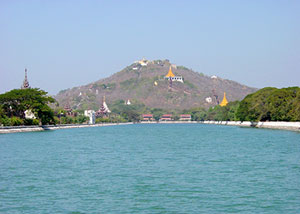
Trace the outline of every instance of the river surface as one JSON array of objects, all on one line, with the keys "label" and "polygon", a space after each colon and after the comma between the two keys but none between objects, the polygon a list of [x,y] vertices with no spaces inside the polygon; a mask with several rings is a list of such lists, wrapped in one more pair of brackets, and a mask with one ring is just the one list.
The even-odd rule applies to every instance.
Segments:
[{"label": "river surface", "polygon": [[127,125],[59,130],[53,131],[7,134],[0,135],[0,213],[71,213],[75,214],[86,213],[150,213],[188,213],[300,213],[300,133],[288,131],[196,124],[142,124],[138,125]]}]

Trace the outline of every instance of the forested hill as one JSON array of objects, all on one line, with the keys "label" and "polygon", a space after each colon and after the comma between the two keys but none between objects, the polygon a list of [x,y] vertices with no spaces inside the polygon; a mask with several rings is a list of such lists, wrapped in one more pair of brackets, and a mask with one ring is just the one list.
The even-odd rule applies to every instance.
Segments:
[{"label": "forested hill", "polygon": [[[62,107],[68,103],[74,109],[99,109],[100,104],[104,95],[106,96],[106,101],[108,105],[116,101],[121,100],[139,103],[142,103],[151,108],[174,109],[187,109],[200,106],[206,108],[217,104],[216,95],[221,100],[225,91],[228,101],[242,100],[248,94],[255,92],[256,89],[238,83],[234,81],[224,79],[214,76],[211,77],[194,71],[183,66],[177,66],[171,63],[167,60],[156,60],[152,61],[144,60],[136,62],[107,78],[96,81],[86,85],[60,91],[55,97]],[[182,76],[185,82],[172,82],[172,88],[169,87],[169,81],[163,77],[169,72],[170,65],[175,76]]]}]

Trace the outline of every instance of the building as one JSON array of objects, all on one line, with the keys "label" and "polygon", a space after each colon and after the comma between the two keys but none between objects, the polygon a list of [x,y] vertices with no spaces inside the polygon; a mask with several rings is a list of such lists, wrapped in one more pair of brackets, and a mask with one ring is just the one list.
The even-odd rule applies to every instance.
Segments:
[{"label": "building", "polygon": [[103,96],[102,105],[98,111],[97,110],[96,116],[101,117],[108,117],[109,113],[111,113],[111,112],[107,105],[105,100],[105,96]]},{"label": "building", "polygon": [[33,112],[29,109],[30,110],[27,110],[24,112],[26,120],[27,119],[36,119],[36,118]]},{"label": "building", "polygon": [[212,98],[210,97],[206,97],[205,100],[207,103],[212,103]]},{"label": "building", "polygon": [[127,103],[125,100],[125,105],[131,105],[131,103],[129,99],[128,98]]},{"label": "building", "polygon": [[154,121],[153,114],[144,114],[142,115],[143,119],[141,120],[146,121]]},{"label": "building", "polygon": [[142,66],[147,66],[149,62],[149,61],[144,58],[143,59],[136,62]]},{"label": "building", "polygon": [[166,114],[162,115],[162,116],[159,121],[172,121],[173,119],[172,118],[172,114]]},{"label": "building", "polygon": [[180,119],[178,120],[183,121],[191,121],[191,115],[189,114],[182,114],[181,116],[180,114]]},{"label": "building", "polygon": [[21,89],[26,89],[30,88],[30,87],[27,77],[27,70],[25,67],[25,77],[23,83],[21,87]]},{"label": "building", "polygon": [[68,102],[64,107],[64,109],[66,112],[66,116],[76,117],[77,115],[77,113],[75,112],[73,112],[73,110],[70,106]]},{"label": "building", "polygon": [[84,112],[84,116],[89,117],[89,124],[95,124],[95,111],[93,110],[85,110]]},{"label": "building", "polygon": [[172,68],[170,65],[169,70],[168,74],[165,76],[165,79],[170,80],[170,82],[173,81],[175,81],[183,83],[183,77],[181,76],[175,76],[173,72],[172,73]]},{"label": "building", "polygon": [[221,100],[220,106],[226,106],[228,103],[226,96],[226,92],[224,92],[224,96],[222,102]]}]

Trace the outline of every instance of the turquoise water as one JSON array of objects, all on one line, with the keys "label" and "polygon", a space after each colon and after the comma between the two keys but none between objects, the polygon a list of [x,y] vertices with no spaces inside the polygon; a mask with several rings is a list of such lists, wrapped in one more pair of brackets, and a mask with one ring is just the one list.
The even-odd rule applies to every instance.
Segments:
[{"label": "turquoise water", "polygon": [[0,135],[0,213],[150,213],[278,213],[300,213],[300,133],[285,131],[197,124],[145,124],[143,125],[131,125],[74,129],[27,133],[5,134]]}]

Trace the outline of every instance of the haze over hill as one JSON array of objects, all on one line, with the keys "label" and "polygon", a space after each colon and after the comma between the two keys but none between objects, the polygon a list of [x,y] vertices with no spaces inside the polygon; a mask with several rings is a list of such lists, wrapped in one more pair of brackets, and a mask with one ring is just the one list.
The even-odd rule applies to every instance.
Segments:
[{"label": "haze over hill", "polygon": [[[101,97],[106,96],[106,102],[109,104],[115,101],[120,100],[143,103],[147,106],[152,108],[175,109],[187,109],[200,106],[207,108],[217,104],[216,96],[221,100],[225,91],[228,101],[242,100],[248,94],[257,90],[255,89],[238,83],[234,81],[224,79],[215,76],[211,77],[205,75],[194,71],[183,66],[177,66],[171,63],[167,60],[157,60],[151,61],[145,60],[137,61],[118,72],[107,78],[96,81],[86,85],[60,91],[55,97],[59,103],[61,107],[68,104],[74,109],[91,109],[98,110],[103,98]],[[170,81],[164,78],[168,72],[170,67],[176,76],[182,76],[184,80],[183,82],[172,81],[172,85],[170,88]]]}]

